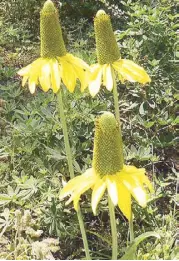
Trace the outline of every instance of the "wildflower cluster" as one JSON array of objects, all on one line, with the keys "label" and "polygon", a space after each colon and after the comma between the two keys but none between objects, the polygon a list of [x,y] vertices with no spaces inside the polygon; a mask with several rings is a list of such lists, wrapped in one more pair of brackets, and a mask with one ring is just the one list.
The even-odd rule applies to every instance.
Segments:
[{"label": "wildflower cluster", "polygon": [[[144,84],[151,81],[150,77],[142,67],[127,59],[121,59],[120,51],[118,47],[112,27],[110,17],[103,10],[99,10],[94,20],[94,27],[96,39],[96,50],[98,63],[89,66],[82,60],[67,52],[64,42],[60,22],[58,16],[58,12],[51,0],[47,0],[45,3],[40,15],[41,57],[36,60],[18,72],[23,78],[22,85],[24,86],[28,80],[29,91],[33,94],[38,84],[45,93],[50,89],[57,94],[58,99],[68,161],[71,179],[60,192],[60,199],[70,195],[67,204],[73,201],[78,217],[80,225],[82,221],[79,210],[79,204],[80,196],[89,189],[92,189],[92,195],[91,202],[93,213],[97,215],[97,207],[106,190],[113,205],[118,206],[126,218],[130,223],[132,218],[131,201],[131,196],[134,197],[140,206],[145,207],[147,203],[147,190],[152,191],[152,186],[149,180],[145,174],[145,169],[132,166],[125,165],[123,157],[123,148],[121,132],[120,119],[116,119],[114,115],[110,112],[105,112],[96,119],[92,167],[83,174],[73,178],[74,174],[66,124],[62,105],[63,101],[60,93],[60,87],[62,82],[70,92],[74,92],[77,79],[80,81],[82,93],[88,86],[90,94],[94,97],[99,91],[102,85],[106,86],[107,90],[111,91],[116,85],[117,80],[123,81],[138,82]],[[84,230],[84,226],[80,226],[82,233],[86,254],[89,260],[89,254],[86,236]],[[119,110],[118,101],[115,107],[117,116]],[[114,101],[118,98],[114,92]],[[110,214],[111,218],[115,216]],[[116,257],[116,251],[113,257]],[[114,224],[114,220],[110,222]]]}]

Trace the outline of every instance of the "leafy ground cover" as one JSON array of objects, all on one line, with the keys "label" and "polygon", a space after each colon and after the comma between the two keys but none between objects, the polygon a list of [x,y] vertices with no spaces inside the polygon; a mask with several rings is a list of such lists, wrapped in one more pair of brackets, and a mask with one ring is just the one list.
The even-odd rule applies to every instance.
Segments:
[{"label": "leafy ground cover", "polygon": [[[0,192],[0,259],[49,259],[53,257],[57,259],[84,259],[84,251],[76,215],[72,206],[66,208],[63,202],[59,202],[59,193],[64,180],[69,180],[69,175],[63,139],[62,127],[56,106],[56,96],[49,91],[46,95],[38,89],[37,93],[32,96],[27,89],[21,87],[21,80],[17,75],[17,70],[33,61],[39,54],[38,22],[39,16],[39,11],[44,1],[20,1],[2,1],[0,9],[0,26],[2,32],[0,36],[0,173],[1,180]],[[93,17],[98,8],[102,7],[111,14],[117,39],[121,50],[121,56],[135,61],[145,67],[153,81],[144,87],[136,83],[118,84],[118,91],[120,95],[120,101],[119,105],[121,116],[125,156],[125,161],[138,167],[145,167],[149,177],[155,188],[155,192],[146,209],[141,209],[137,204],[133,203],[134,221],[134,229],[136,237],[145,232],[152,231],[159,233],[160,239],[147,239],[137,247],[137,259],[176,259],[177,217],[177,184],[179,164],[177,148],[178,105],[179,94],[176,87],[177,81],[177,64],[178,60],[176,26],[177,11],[174,1],[127,1],[123,2],[111,1],[92,2],[80,1],[80,9],[78,1],[61,3],[61,20],[68,50],[91,64],[96,61],[94,33],[93,28]],[[82,95],[77,87],[75,94],[71,94],[65,90],[64,97],[65,110],[73,156],[73,162],[76,175],[81,174],[91,165],[94,130],[94,119],[100,112],[108,110],[114,111],[112,94],[104,89],[96,98],[91,98],[87,89]],[[91,253],[93,259],[110,259],[111,251],[111,241],[109,217],[105,198],[101,202],[97,216],[92,216],[89,193],[81,198],[81,206],[84,217]],[[117,208],[116,211],[119,247],[119,258],[124,254],[128,237],[128,223]]]}]

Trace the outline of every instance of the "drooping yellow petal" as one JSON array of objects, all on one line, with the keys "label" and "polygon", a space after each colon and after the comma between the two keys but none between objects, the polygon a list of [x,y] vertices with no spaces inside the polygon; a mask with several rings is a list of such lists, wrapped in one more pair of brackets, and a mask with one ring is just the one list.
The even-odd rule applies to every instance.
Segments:
[{"label": "drooping yellow petal", "polygon": [[59,65],[57,60],[52,60],[51,63],[51,77],[52,89],[54,93],[57,93],[60,88],[61,81],[60,70]]},{"label": "drooping yellow petal", "polygon": [[91,75],[90,76],[90,81],[92,81],[96,80],[97,77],[99,73],[99,71],[104,67],[98,64],[93,64],[95,65],[91,65],[90,68]]},{"label": "drooping yellow petal", "polygon": [[111,199],[111,200],[115,206],[117,205],[118,201],[118,194],[117,181],[115,175],[107,175],[106,177],[106,181],[108,193]]},{"label": "drooping yellow petal", "polygon": [[76,83],[76,74],[74,70],[72,65],[64,59],[60,58],[61,65],[62,71],[62,79],[64,84],[71,93],[74,92],[75,87]]},{"label": "drooping yellow petal", "polygon": [[154,191],[152,184],[148,178],[145,174],[141,174],[138,173],[134,174],[135,177],[140,180],[141,184],[145,184],[147,186],[151,193],[155,192]]},{"label": "drooping yellow petal", "polygon": [[33,80],[32,82],[29,78],[29,89],[31,94],[34,94],[35,92],[36,84]]},{"label": "drooping yellow petal", "polygon": [[92,208],[94,215],[96,215],[96,212],[97,206],[102,197],[104,193],[106,188],[106,184],[102,179],[98,179],[94,186],[92,194],[92,198],[91,202]]},{"label": "drooping yellow petal", "polygon": [[128,220],[130,220],[131,216],[131,195],[127,188],[121,183],[119,181],[117,185],[118,191],[118,205],[121,211]]},{"label": "drooping yellow petal", "polygon": [[24,76],[27,75],[25,76],[29,75],[30,70],[32,66],[30,63],[29,65],[21,69],[17,72],[20,76]]},{"label": "drooping yellow petal", "polygon": [[135,187],[133,188],[133,192],[132,194],[141,207],[146,207],[147,203],[147,194],[146,192],[143,188],[139,186],[140,187]]},{"label": "drooping yellow petal", "polygon": [[29,77],[29,76],[24,75],[23,78],[22,83],[22,87],[24,87]]},{"label": "drooping yellow petal", "polygon": [[113,80],[111,68],[110,63],[109,65],[102,67],[104,68],[103,71],[103,76],[105,80],[104,86],[105,85],[108,91],[111,91],[113,88]]},{"label": "drooping yellow petal", "polygon": [[74,65],[75,67],[79,67],[83,69],[88,70],[90,69],[88,64],[81,59],[72,55],[73,54],[68,53],[67,52],[66,57],[70,63]]},{"label": "drooping yellow petal", "polygon": [[[98,73],[97,74],[97,75],[95,79],[91,81],[90,80],[89,87],[89,91],[92,97],[93,97],[99,92],[101,84],[102,76],[102,70],[103,70],[101,66],[97,68],[94,74]],[[95,75],[92,75],[92,79],[94,76]]]},{"label": "drooping yellow petal", "polygon": [[92,169],[88,169],[84,174],[77,176],[69,181],[60,192],[60,197],[59,195],[60,200],[67,196],[68,195],[69,195],[76,189],[81,185],[78,184],[80,184],[85,180],[91,179],[92,178],[94,174],[93,175],[93,171]]},{"label": "drooping yellow petal", "polygon": [[140,182],[136,182],[138,181],[134,179],[132,175],[119,175],[119,178],[120,180],[126,187],[139,204],[140,206],[145,207],[147,202],[147,196],[146,192],[143,187],[144,186],[141,186]]},{"label": "drooping yellow petal", "polygon": [[[81,84],[81,91],[83,92],[84,90],[87,86],[89,82],[90,74],[91,76],[90,69],[90,68],[83,60],[68,53],[64,56],[59,58],[59,60],[62,66],[62,70],[63,70],[64,60],[68,65],[70,64],[69,68],[70,69],[68,70],[72,72],[69,74],[68,73],[68,78],[72,77],[71,81],[74,82],[74,77],[75,79],[75,85],[76,83],[76,78],[78,78]],[[75,87],[76,86],[72,87],[71,88],[71,92],[73,92]],[[72,75],[70,74],[72,73]]]},{"label": "drooping yellow petal", "polygon": [[34,94],[36,86],[38,83],[38,75],[40,74],[39,72],[39,68],[38,63],[37,61],[36,66],[32,66],[29,77],[29,82],[28,80],[29,84],[29,89],[32,95],[33,94]]},{"label": "drooping yellow petal", "polygon": [[82,179],[84,180],[80,180],[82,181],[78,184],[78,188],[77,188],[74,190],[73,191],[70,198],[69,199],[66,203],[66,205],[70,204],[71,202],[75,200],[75,205],[76,207],[76,203],[77,205],[80,198],[80,196],[95,184],[95,179],[93,178],[90,179],[86,180]]},{"label": "drooping yellow petal", "polygon": [[75,68],[74,66],[74,70],[78,79],[79,79],[81,86],[81,92],[83,92],[86,88],[88,84],[90,76],[89,71],[85,71],[81,68],[76,66]]},{"label": "drooping yellow petal", "polygon": [[145,70],[140,66],[134,63],[134,62],[127,59],[121,59],[113,63],[113,66],[116,71],[120,74],[121,74],[122,78],[124,78],[124,80],[127,80],[131,82],[138,82],[144,84],[151,81],[150,77],[149,76]]},{"label": "drooping yellow petal", "polygon": [[51,85],[51,81],[50,76],[51,70],[50,65],[49,63],[45,63],[42,67],[41,70],[41,74],[39,76],[39,81],[43,91],[46,92],[50,89]]},{"label": "drooping yellow petal", "polygon": [[153,188],[151,183],[147,176],[145,174],[145,169],[143,168],[136,168],[135,166],[131,166],[125,165],[123,168],[122,172],[120,173],[126,173],[124,174],[132,175],[135,180],[141,183],[141,187],[144,184],[149,188],[150,192],[153,192]]},{"label": "drooping yellow petal", "polygon": [[84,78],[79,78],[81,83],[81,92],[85,92],[83,91],[88,87],[90,76],[91,75],[90,71],[85,71],[83,77]]}]

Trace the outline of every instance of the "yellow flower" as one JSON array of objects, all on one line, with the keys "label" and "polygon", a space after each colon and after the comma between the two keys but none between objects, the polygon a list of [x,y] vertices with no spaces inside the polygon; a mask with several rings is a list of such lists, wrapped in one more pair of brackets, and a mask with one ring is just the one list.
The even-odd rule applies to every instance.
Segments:
[{"label": "yellow flower", "polygon": [[36,86],[39,84],[44,92],[46,92],[50,89],[52,89],[54,93],[57,93],[60,87],[61,79],[70,92],[73,92],[75,88],[77,78],[81,83],[81,92],[86,88],[87,84],[89,67],[84,61],[74,56],[66,51],[65,45],[63,40],[61,28],[58,16],[58,12],[51,0],[47,0],[45,3],[40,15],[40,25],[41,47],[41,58],[39,58],[18,72],[19,75],[23,76],[22,87],[28,80],[29,89],[32,94],[35,92]]},{"label": "yellow flower", "polygon": [[74,202],[74,208],[77,210],[80,197],[84,192],[91,188],[93,190],[91,202],[93,213],[96,214],[97,205],[103,196],[106,188],[114,206],[118,205],[120,209],[129,221],[131,214],[131,195],[134,197],[140,206],[145,207],[147,203],[147,194],[146,187],[152,192],[152,186],[149,180],[145,174],[145,169],[132,166],[123,165],[121,151],[121,142],[119,132],[119,127],[113,114],[107,112],[100,116],[96,122],[92,168],[89,169],[83,174],[74,178],[67,183],[61,191],[60,196],[60,200],[67,196],[71,195],[67,203]]},{"label": "yellow flower", "polygon": [[136,64],[132,61],[127,59],[121,59],[119,50],[113,31],[110,18],[103,10],[99,10],[94,20],[94,25],[96,40],[96,47],[98,63],[91,66],[91,71],[92,73],[90,82],[89,87],[90,94],[94,97],[99,91],[102,84],[110,91],[113,89],[115,78],[115,71],[117,72],[119,80],[123,83],[126,79],[131,82],[138,82],[144,84],[151,81],[150,77],[142,67]]}]

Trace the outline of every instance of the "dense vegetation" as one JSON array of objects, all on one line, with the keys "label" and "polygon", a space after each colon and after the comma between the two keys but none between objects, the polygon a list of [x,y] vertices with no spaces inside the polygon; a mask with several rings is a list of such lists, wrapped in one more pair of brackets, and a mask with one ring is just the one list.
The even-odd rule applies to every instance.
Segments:
[{"label": "dense vegetation", "polygon": [[[69,176],[60,119],[56,107],[56,97],[52,92],[44,93],[38,89],[35,95],[30,95],[28,88],[21,88],[21,79],[17,74],[17,70],[33,61],[39,54],[39,11],[45,1],[39,0],[2,0],[0,6],[0,150],[0,259],[49,259],[53,257],[59,259],[84,259],[84,251],[76,215],[72,205],[65,207],[64,202],[59,202],[59,192],[62,187],[63,180],[69,180]],[[135,237],[147,231],[154,231],[160,234],[160,239],[148,238],[137,247],[137,259],[176,259],[176,241],[177,172],[179,168],[177,146],[178,104],[179,94],[176,89],[178,56],[177,47],[177,10],[175,1],[169,0],[120,1],[115,0],[103,1],[53,1],[60,9],[60,14],[65,42],[69,51],[90,64],[96,63],[95,42],[93,24],[93,18],[96,12],[101,8],[111,15],[115,32],[121,52],[121,56],[132,60],[143,66],[152,78],[152,82],[144,87],[136,83],[118,84],[118,91],[120,95],[120,101],[119,105],[121,116],[125,156],[125,161],[138,167],[145,167],[148,175],[155,188],[155,192],[146,209],[140,208],[137,204],[133,203]],[[94,119],[102,111],[114,111],[112,94],[104,89],[96,98],[91,98],[87,89],[82,95],[77,87],[75,93],[71,94],[65,90],[64,98],[65,110],[73,156],[73,162],[76,175],[84,172],[91,164],[94,130]],[[94,259],[110,259],[111,251],[111,243],[109,218],[105,197],[101,202],[97,216],[92,215],[90,203],[90,192],[81,198],[81,207],[84,217],[91,254]],[[124,254],[128,235],[128,223],[116,207],[119,248],[119,257]]]}]

